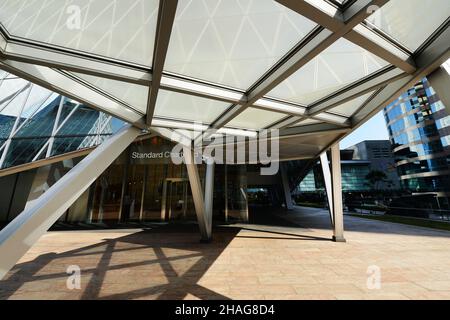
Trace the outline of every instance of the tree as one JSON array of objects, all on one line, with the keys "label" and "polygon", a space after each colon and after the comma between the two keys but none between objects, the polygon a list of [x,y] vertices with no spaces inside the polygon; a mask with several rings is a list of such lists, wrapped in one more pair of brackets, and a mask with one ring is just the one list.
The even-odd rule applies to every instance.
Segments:
[{"label": "tree", "polygon": [[387,182],[387,177],[385,173],[381,171],[377,170],[372,170],[365,177],[368,182],[368,183],[372,190],[379,190],[380,184],[386,182]]}]

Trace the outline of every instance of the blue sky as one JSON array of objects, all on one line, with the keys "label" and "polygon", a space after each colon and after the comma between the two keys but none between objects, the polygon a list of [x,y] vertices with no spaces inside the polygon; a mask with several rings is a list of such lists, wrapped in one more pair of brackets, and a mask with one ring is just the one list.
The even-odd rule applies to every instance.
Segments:
[{"label": "blue sky", "polygon": [[380,112],[363,125],[341,141],[340,146],[341,149],[345,149],[362,141],[367,140],[385,140],[389,139],[388,133],[385,121],[382,112]]}]

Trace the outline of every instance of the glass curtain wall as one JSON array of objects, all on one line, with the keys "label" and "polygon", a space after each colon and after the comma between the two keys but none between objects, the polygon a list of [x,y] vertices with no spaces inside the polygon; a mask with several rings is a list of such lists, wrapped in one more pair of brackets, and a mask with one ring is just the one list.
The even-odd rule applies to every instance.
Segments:
[{"label": "glass curtain wall", "polygon": [[442,192],[450,195],[450,159],[448,155],[450,151],[450,117],[447,112],[444,105],[425,78],[404,94],[396,101],[385,109],[384,114],[393,146],[397,168],[404,189],[414,193],[433,192]]},{"label": "glass curtain wall", "polygon": [[[196,221],[196,214],[185,164],[175,165],[169,156],[174,144],[158,137],[149,137],[135,142],[122,153],[79,198],[58,221],[57,227],[66,228],[81,227],[83,228],[117,226],[133,223],[142,223],[180,221]],[[4,225],[20,213],[32,201],[36,199],[84,157],[66,160],[49,165],[0,178],[0,186],[5,193],[0,202],[0,222]],[[215,172],[213,217],[215,221],[227,221],[231,222],[248,221],[247,184],[247,169],[245,165],[216,165]],[[202,188],[204,189],[206,166],[202,163],[198,167]]]},{"label": "glass curtain wall", "polygon": [[7,168],[69,152],[98,145],[115,131],[123,125],[122,121],[115,119],[108,115],[88,107],[75,101],[64,97],[6,72],[0,70],[0,169]]}]

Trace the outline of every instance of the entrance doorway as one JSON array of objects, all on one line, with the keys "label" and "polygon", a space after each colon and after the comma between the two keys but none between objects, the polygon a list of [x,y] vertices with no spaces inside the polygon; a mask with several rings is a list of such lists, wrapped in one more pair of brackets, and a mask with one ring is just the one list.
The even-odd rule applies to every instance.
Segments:
[{"label": "entrance doorway", "polygon": [[166,178],[163,183],[162,197],[161,210],[161,220],[163,221],[178,220],[185,219],[188,212],[190,203],[188,195],[189,189],[189,180],[184,178]]}]

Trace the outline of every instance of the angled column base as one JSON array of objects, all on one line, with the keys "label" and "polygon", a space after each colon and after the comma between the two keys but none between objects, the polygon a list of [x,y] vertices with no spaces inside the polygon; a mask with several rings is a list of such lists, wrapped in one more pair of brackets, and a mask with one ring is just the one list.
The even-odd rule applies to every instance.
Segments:
[{"label": "angled column base", "polygon": [[332,241],[335,242],[340,242],[344,243],[347,242],[345,238],[343,237],[337,237],[333,235],[332,237]]},{"label": "angled column base", "polygon": [[211,243],[213,239],[212,240],[212,236],[209,237],[211,238],[206,239],[202,238],[200,239],[200,243],[208,244]]}]

